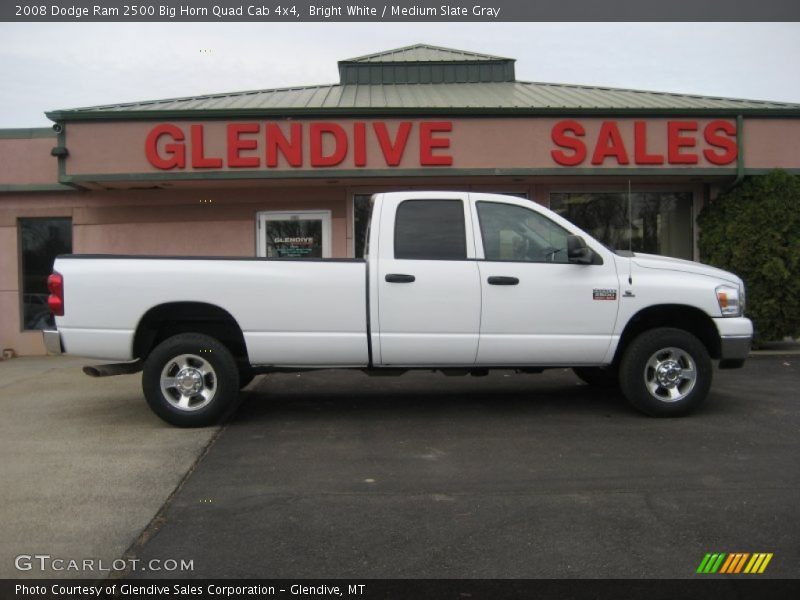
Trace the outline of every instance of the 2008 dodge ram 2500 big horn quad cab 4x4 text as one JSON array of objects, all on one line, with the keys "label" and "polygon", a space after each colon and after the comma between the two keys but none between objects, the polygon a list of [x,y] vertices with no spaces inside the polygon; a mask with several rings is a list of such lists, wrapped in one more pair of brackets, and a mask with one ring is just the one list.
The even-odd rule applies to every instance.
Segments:
[{"label": "2008 dodge ram 2500 big horn quad cab 4x4 text", "polygon": [[373,373],[397,373],[416,368],[480,374],[497,367],[532,372],[554,367],[570,367],[589,384],[617,384],[633,406],[653,416],[680,416],[697,406],[708,393],[712,377],[712,357],[728,368],[741,366],[749,351],[753,324],[743,314],[745,287],[737,275],[694,262],[638,253],[615,253],[554,213],[530,201],[503,195],[442,191],[382,193],[373,196],[366,259],[327,259],[189,258],[74,255],[57,257],[50,280],[50,307],[56,315],[57,330],[44,332],[48,350],[128,363],[87,367],[87,372],[110,374],[143,370],[143,390],[150,407],[163,419],[178,426],[203,426],[217,421],[256,373],[317,368],[358,368]]}]

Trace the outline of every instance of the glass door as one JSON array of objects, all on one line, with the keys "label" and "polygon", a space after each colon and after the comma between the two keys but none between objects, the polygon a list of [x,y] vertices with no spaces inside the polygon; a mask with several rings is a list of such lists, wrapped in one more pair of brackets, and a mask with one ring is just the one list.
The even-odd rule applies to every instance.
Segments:
[{"label": "glass door", "polygon": [[257,213],[257,256],[271,258],[329,258],[331,254],[331,211],[269,211]]}]

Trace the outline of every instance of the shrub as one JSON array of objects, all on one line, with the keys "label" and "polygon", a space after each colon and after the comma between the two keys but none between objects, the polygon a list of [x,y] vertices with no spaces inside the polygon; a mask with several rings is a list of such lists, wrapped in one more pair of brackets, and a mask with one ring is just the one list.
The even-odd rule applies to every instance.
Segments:
[{"label": "shrub", "polygon": [[754,321],[758,342],[781,339],[785,336],[799,337],[800,333],[800,178],[781,170],[775,170],[764,175],[751,177],[735,188],[722,194],[705,206],[698,218],[699,232],[698,244],[702,261],[733,272],[744,279],[747,291],[746,314]]}]

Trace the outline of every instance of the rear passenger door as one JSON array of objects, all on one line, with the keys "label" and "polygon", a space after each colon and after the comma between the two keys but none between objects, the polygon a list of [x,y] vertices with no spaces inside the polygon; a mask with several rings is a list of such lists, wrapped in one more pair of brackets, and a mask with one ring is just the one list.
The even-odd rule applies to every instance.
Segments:
[{"label": "rear passenger door", "polygon": [[427,193],[400,197],[387,196],[381,210],[377,290],[378,288],[379,343],[373,358],[376,363],[386,366],[471,365],[475,362],[478,345],[481,295],[478,268],[476,261],[469,207],[466,194]]}]

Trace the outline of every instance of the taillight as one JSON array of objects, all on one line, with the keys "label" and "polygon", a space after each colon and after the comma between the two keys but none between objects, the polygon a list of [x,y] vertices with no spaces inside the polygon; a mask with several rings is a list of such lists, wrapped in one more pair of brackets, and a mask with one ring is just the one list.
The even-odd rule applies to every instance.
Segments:
[{"label": "taillight", "polygon": [[48,298],[48,307],[55,316],[64,316],[63,276],[55,271],[48,278],[47,283],[50,294]]}]

